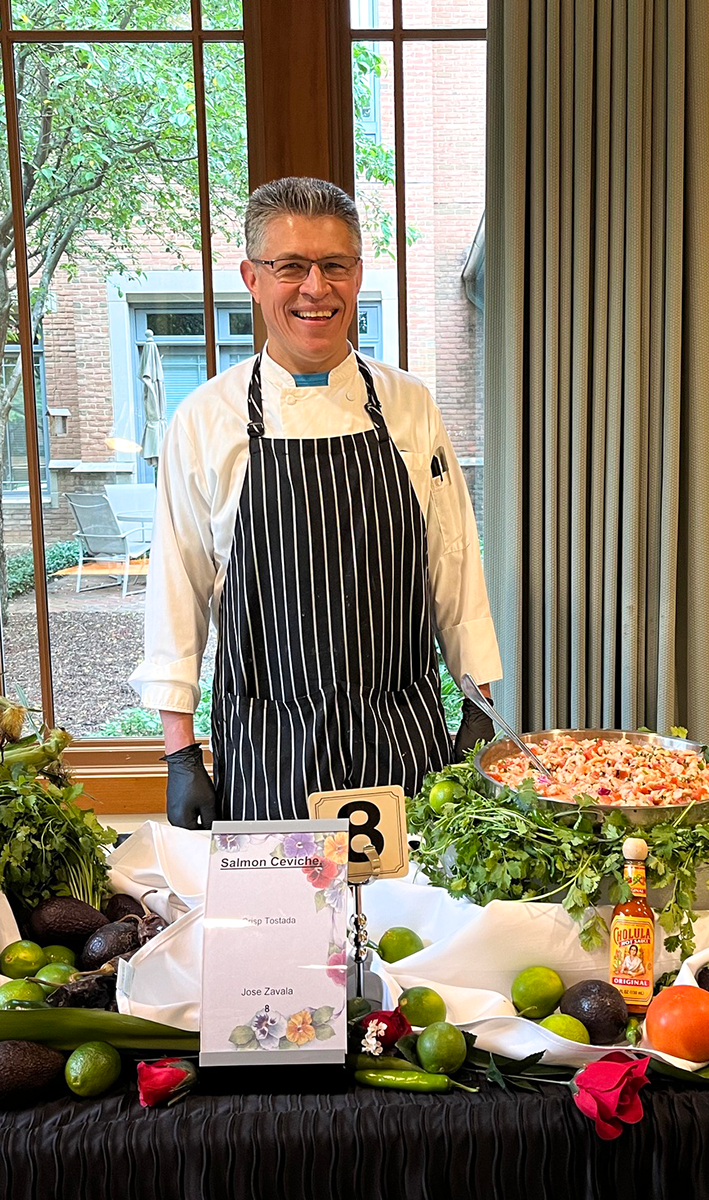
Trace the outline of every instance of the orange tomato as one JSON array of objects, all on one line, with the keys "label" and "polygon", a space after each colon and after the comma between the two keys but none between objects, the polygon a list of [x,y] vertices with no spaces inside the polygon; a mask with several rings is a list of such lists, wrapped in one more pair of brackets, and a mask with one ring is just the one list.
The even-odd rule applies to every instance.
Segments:
[{"label": "orange tomato", "polygon": [[668,987],[655,996],[648,1007],[645,1025],[645,1030],[653,1048],[673,1056],[697,1062],[709,1060],[709,993],[698,987],[681,985]]}]

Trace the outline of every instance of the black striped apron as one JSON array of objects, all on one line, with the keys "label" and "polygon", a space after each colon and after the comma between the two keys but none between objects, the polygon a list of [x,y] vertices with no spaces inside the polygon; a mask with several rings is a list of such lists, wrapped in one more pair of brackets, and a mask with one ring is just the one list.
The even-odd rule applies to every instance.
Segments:
[{"label": "black striped apron", "polygon": [[402,457],[390,439],[369,369],[358,356],[372,429],[318,440],[265,437],[259,356],[254,366],[248,394],[249,458],[237,512],[233,542],[220,604],[212,713],[214,776],[221,819],[307,818],[307,797],[311,792],[397,783],[411,796],[419,790],[425,773],[449,763],[451,748],[440,698],[440,685],[430,611],[426,525]]}]

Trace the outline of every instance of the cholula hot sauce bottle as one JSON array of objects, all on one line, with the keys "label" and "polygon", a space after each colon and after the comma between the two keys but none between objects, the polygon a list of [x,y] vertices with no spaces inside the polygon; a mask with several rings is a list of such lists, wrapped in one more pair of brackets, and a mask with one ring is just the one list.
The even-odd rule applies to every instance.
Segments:
[{"label": "cholula hot sauce bottle", "polygon": [[612,916],[610,934],[610,983],[617,988],[631,1013],[644,1014],[652,998],[654,982],[654,915],[647,901],[647,891],[645,861],[648,853],[647,843],[642,838],[628,838],[623,842],[624,879],[630,886],[632,894],[630,899],[615,906]]}]

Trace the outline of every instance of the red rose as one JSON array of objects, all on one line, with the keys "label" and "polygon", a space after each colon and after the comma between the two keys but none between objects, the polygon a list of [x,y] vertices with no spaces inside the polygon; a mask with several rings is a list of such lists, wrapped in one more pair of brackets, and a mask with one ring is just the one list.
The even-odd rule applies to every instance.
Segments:
[{"label": "red rose", "polygon": [[574,1101],[583,1114],[595,1120],[596,1133],[604,1140],[611,1140],[621,1135],[623,1123],[634,1124],[643,1118],[643,1108],[638,1092],[648,1081],[646,1073],[650,1058],[635,1059],[622,1052],[612,1052],[595,1062],[589,1064],[577,1072],[571,1085],[574,1092]]},{"label": "red rose", "polygon": [[326,888],[335,878],[338,872],[338,866],[335,862],[320,856],[311,856],[312,865],[302,868],[303,872],[314,887],[319,888]]},{"label": "red rose", "polygon": [[384,1051],[390,1048],[402,1037],[412,1032],[412,1027],[398,1007],[391,1011],[379,1011],[373,1012],[361,1019],[360,1024],[367,1033],[372,1025],[376,1024],[375,1034]]},{"label": "red rose", "polygon": [[176,1058],[167,1058],[152,1063],[140,1062],[137,1067],[139,1097],[142,1107],[152,1106],[170,1098],[178,1098],[190,1088],[196,1079],[197,1073],[193,1063]]}]

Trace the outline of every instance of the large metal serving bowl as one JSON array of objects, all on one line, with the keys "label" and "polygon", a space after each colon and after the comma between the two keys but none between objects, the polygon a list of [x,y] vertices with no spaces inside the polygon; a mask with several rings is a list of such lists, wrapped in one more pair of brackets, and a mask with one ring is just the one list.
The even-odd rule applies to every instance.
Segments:
[{"label": "large metal serving bowl", "polygon": [[[599,738],[611,741],[624,739],[638,745],[652,745],[702,752],[702,745],[692,741],[650,733],[626,732],[617,730],[581,729],[552,729],[521,735],[525,743],[539,743],[544,740],[552,741],[563,737],[580,741]],[[621,811],[634,825],[648,827],[673,817],[677,818],[686,810],[686,823],[691,824],[709,820],[709,799],[692,805],[634,806],[616,804],[610,805],[595,802],[584,810],[588,813],[596,813],[600,817]],[[488,771],[503,758],[521,753],[509,737],[491,742],[479,752],[475,760],[476,766],[485,780],[491,795],[497,795],[504,786],[489,776]],[[574,802],[548,798],[540,798],[541,805],[560,812],[568,813],[578,807]]]}]

